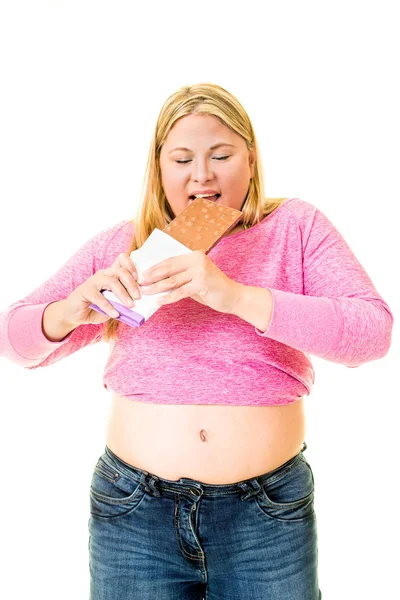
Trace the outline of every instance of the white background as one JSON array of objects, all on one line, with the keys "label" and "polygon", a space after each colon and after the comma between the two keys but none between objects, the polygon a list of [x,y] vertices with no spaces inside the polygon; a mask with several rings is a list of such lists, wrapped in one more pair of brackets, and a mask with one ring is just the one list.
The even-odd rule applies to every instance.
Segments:
[{"label": "white background", "polygon": [[[63,1],[14,2],[0,8],[0,170],[0,212],[1,312],[49,278],[90,236],[136,213],[149,146],[158,113],[167,97],[183,85],[210,81],[226,88],[241,101],[253,123],[262,153],[267,197],[300,197],[321,209],[341,232],[396,317],[399,311],[398,255],[399,154],[398,31],[394,2],[240,2],[172,2],[159,3]],[[45,369],[27,370],[0,358],[1,396],[1,531],[3,554],[0,594],[9,600],[40,594],[41,599],[87,599],[89,582],[88,549],[89,489],[94,466],[104,447],[110,393],[102,388],[102,373],[108,354],[108,344],[97,344]],[[395,322],[391,349],[385,358],[353,369],[312,357],[317,379],[311,395],[306,399],[308,459],[313,466],[319,541],[319,579],[324,600],[395,598],[399,592],[398,400],[399,341]]]}]

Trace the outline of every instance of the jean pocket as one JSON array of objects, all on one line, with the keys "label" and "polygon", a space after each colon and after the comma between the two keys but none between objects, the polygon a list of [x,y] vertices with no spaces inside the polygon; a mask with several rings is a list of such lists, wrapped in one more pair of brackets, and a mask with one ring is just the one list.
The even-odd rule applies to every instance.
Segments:
[{"label": "jean pocket", "polygon": [[300,454],[298,460],[294,461],[293,465],[280,476],[278,474],[265,481],[262,486],[256,501],[263,514],[272,519],[289,522],[301,521],[315,516],[314,507],[314,477],[310,464],[305,460],[304,456]]},{"label": "jean pocket", "polygon": [[90,512],[93,516],[106,518],[122,516],[135,509],[145,494],[145,489],[140,483],[124,475],[117,466],[111,462],[105,453],[98,460],[93,472],[90,489]]}]

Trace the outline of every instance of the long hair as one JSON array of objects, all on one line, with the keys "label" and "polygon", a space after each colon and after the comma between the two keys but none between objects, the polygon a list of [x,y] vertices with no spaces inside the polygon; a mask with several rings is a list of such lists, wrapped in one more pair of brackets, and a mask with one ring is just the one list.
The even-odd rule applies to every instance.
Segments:
[{"label": "long hair", "polygon": [[[248,229],[274,211],[286,198],[265,198],[263,176],[260,152],[249,116],[237,99],[222,87],[209,83],[181,87],[167,99],[160,111],[151,143],[147,163],[142,190],[142,198],[135,218],[129,221],[135,224],[134,235],[127,253],[140,248],[155,228],[162,230],[175,218],[164,192],[161,181],[160,156],[161,149],[173,125],[181,118],[193,114],[214,116],[245,140],[249,152],[254,148],[255,155],[254,176],[251,178],[247,195],[241,210],[243,214],[242,219],[243,228]],[[110,319],[104,323],[103,340],[107,342],[116,340],[120,321]]]}]

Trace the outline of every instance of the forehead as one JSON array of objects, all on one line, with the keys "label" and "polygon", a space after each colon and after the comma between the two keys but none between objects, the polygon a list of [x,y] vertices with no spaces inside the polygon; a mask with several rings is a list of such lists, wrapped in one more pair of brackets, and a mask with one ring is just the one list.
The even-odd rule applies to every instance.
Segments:
[{"label": "forehead", "polygon": [[223,141],[237,145],[242,138],[225,125],[215,117],[211,115],[193,115],[184,116],[176,122],[169,132],[164,144],[168,149],[178,143],[183,146],[185,145],[189,148],[193,148],[193,142],[204,143],[210,146],[213,141]]}]

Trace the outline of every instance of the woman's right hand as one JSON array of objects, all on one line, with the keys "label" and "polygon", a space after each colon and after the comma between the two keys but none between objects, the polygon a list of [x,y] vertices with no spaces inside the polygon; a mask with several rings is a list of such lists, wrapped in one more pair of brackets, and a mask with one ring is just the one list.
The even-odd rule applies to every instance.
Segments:
[{"label": "woman's right hand", "polygon": [[[113,314],[114,308],[110,302],[101,294],[101,290],[111,290],[129,309],[134,306],[133,298],[136,293],[140,299],[140,291],[137,283],[138,275],[133,262],[128,253],[121,253],[110,268],[99,270],[69,294],[64,303],[65,307],[64,320],[76,327],[83,324],[98,324],[119,316]],[[105,315],[90,307],[91,303],[95,304],[107,314]]]}]

